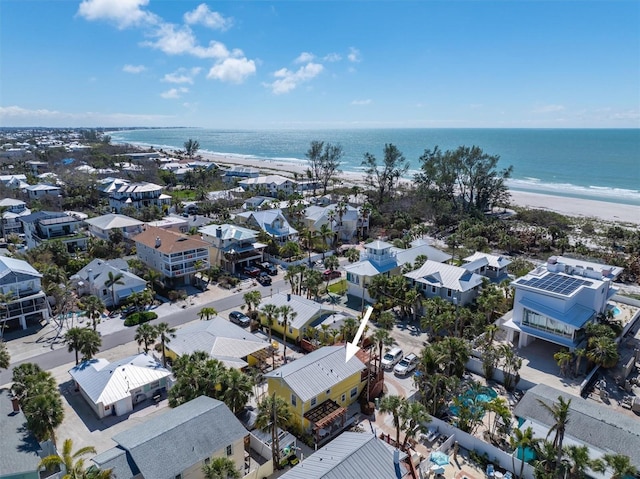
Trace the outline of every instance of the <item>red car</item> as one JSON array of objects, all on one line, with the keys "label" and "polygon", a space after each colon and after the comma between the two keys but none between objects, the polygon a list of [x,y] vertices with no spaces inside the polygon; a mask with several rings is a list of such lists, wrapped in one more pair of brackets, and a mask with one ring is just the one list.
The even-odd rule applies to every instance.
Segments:
[{"label": "red car", "polygon": [[341,277],[341,272],[336,270],[325,270],[323,274],[324,281],[325,280],[329,280],[339,278]]},{"label": "red car", "polygon": [[261,270],[258,268],[254,266],[248,266],[243,269],[244,274],[250,277],[256,277],[260,274]]}]

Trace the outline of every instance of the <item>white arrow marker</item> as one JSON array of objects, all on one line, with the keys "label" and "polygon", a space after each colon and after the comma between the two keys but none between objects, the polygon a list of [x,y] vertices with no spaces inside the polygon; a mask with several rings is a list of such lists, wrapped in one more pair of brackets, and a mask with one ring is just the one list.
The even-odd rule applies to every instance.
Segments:
[{"label": "white arrow marker", "polygon": [[357,346],[361,338],[367,323],[373,310],[372,306],[368,308],[361,322],[357,332],[352,342],[346,342],[346,363],[357,353],[360,348]]}]

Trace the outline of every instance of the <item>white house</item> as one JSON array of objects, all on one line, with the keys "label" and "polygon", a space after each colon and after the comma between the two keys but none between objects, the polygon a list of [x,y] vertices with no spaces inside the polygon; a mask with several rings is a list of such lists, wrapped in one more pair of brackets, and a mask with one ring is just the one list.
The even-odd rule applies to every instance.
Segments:
[{"label": "white house", "polygon": [[508,258],[501,255],[496,255],[479,252],[474,253],[474,254],[463,259],[464,262],[462,267],[474,273],[476,273],[486,277],[493,281],[501,281],[508,278],[507,267],[513,262]]},{"label": "white house", "polygon": [[422,266],[411,272],[404,274],[412,287],[418,287],[421,293],[428,298],[439,297],[457,305],[465,305],[473,301],[477,295],[479,290],[482,285],[483,278],[478,274],[469,271],[464,268],[431,260],[427,260]]},{"label": "white house", "polygon": [[45,294],[41,289],[41,281],[42,275],[28,263],[22,260],[0,256],[0,293],[9,298],[5,308],[0,309],[0,323],[9,328],[20,326],[24,330],[31,324],[39,324],[43,320],[48,322],[50,315],[49,307]]},{"label": "white house", "polygon": [[123,215],[112,213],[85,220],[91,235],[101,239],[108,240],[111,230],[120,230],[126,239],[130,239],[137,234],[141,232],[144,224],[142,221]]},{"label": "white house", "polygon": [[348,294],[361,298],[365,301],[371,302],[372,300],[368,292],[368,287],[373,277],[380,274],[393,275],[400,274],[401,268],[404,264],[414,264],[417,258],[425,257],[437,262],[442,262],[450,260],[451,256],[435,248],[420,240],[413,243],[410,249],[395,248],[392,244],[379,240],[365,244],[365,252],[361,253],[359,261],[345,266]]},{"label": "white house", "polygon": [[111,193],[116,191],[121,188],[130,184],[130,181],[125,179],[110,177],[97,180],[98,185],[98,189],[101,195],[108,197]]},{"label": "white house", "polygon": [[360,233],[367,234],[369,226],[369,218],[367,214],[363,216],[361,208],[357,208],[350,205],[345,204],[344,208],[340,208],[337,204],[332,204],[325,206],[309,206],[305,211],[305,215],[303,222],[308,229],[314,232],[318,232],[323,225],[328,225],[332,231],[336,234],[338,239],[343,242],[349,242]]},{"label": "white house", "polygon": [[168,208],[171,204],[171,196],[162,193],[162,187],[153,183],[144,182],[140,183],[125,184],[112,190],[109,194],[109,204],[114,212],[119,213],[122,208],[130,206],[138,210],[147,207],[157,206],[161,209],[165,204]]},{"label": "white house", "polygon": [[77,386],[82,396],[99,418],[111,415],[120,416],[133,411],[135,405],[142,402],[151,397],[160,390],[168,390],[171,385],[170,379],[171,373],[149,355],[142,353],[110,363],[105,359],[94,359],[82,362],[68,371]]},{"label": "white house", "polygon": [[272,210],[243,212],[236,215],[235,219],[239,222],[243,223],[251,227],[262,230],[279,243],[283,244],[289,241],[297,241],[298,237],[298,231],[289,224],[280,209],[274,209]]},{"label": "white house", "polygon": [[[107,307],[116,306],[135,292],[141,292],[147,287],[147,282],[141,278],[129,271],[129,267],[127,263],[124,259],[119,258],[110,260],[95,259],[70,278],[75,284],[77,293],[81,296],[86,295],[93,295],[99,297]],[[112,284],[113,279],[119,279]]]},{"label": "white house", "polygon": [[191,284],[197,272],[208,269],[210,264],[208,243],[196,237],[183,235],[161,228],[147,226],[145,230],[133,238],[136,245],[137,256],[142,262],[155,271],[159,272],[173,285]]},{"label": "white house", "polygon": [[238,182],[238,185],[249,191],[250,190],[265,194],[270,196],[277,197],[279,192],[287,196],[294,193],[298,190],[298,182],[289,178],[279,175],[268,175],[266,176],[262,176],[244,179]]},{"label": "white house", "polygon": [[573,349],[579,346],[584,339],[586,326],[600,314],[606,313],[608,301],[618,290],[612,284],[622,271],[622,268],[558,256],[549,258],[546,264],[538,267],[533,271],[511,283],[515,291],[514,298],[514,306],[512,318],[504,323],[503,327],[508,333],[508,339],[519,347],[525,347],[537,338]]},{"label": "white house", "polygon": [[218,265],[230,272],[235,273],[240,268],[256,262],[262,262],[264,250],[267,246],[257,240],[258,232],[247,228],[230,224],[212,224],[199,229],[202,239],[211,245],[210,250],[210,259],[212,265]]},{"label": "white house", "polygon": [[10,198],[5,198],[0,201],[0,211],[2,211],[2,232],[5,237],[11,234],[18,234],[23,233],[23,226],[19,219],[19,217],[31,214],[31,211],[26,207],[26,203],[23,201]]},{"label": "white house", "polygon": [[83,230],[84,226],[84,220],[75,215],[63,212],[40,211],[29,215],[18,217],[22,224],[26,242],[29,248],[34,248],[43,243],[54,240],[58,240],[64,243],[70,253],[80,250],[86,250],[88,237]]},{"label": "white house", "polygon": [[23,189],[27,194],[30,199],[39,199],[47,196],[56,198],[60,195],[62,191],[60,187],[47,184],[38,184],[34,185],[26,185]]}]

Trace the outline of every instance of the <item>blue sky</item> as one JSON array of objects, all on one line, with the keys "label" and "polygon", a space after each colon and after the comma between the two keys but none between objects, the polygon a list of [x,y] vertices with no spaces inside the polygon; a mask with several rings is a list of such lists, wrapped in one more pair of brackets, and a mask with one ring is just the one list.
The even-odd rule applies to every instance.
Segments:
[{"label": "blue sky", "polygon": [[381,1],[246,1],[216,2],[160,0],[2,0],[0,7],[0,126],[184,126],[225,128],[486,127],[640,127],[640,3],[636,1]]}]

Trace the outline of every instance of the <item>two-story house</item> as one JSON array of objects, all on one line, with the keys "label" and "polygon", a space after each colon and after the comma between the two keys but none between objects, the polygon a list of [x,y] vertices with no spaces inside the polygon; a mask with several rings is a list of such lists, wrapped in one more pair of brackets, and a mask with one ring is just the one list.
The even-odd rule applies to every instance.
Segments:
[{"label": "two-story house", "polygon": [[142,232],[143,222],[127,216],[119,214],[112,213],[84,220],[88,227],[89,233],[93,236],[105,240],[109,240],[111,230],[119,230],[125,239],[130,239],[134,236]]},{"label": "two-story house", "polygon": [[468,271],[465,268],[430,260],[426,260],[423,265],[411,272],[404,274],[404,276],[412,287],[418,287],[419,291],[427,298],[439,297],[448,301],[456,305],[462,306],[471,303],[476,297],[482,285],[483,277],[478,274]]},{"label": "two-story house", "polygon": [[153,183],[143,182],[137,183],[123,184],[109,192],[109,204],[114,212],[120,213],[123,207],[132,207],[138,210],[148,207],[157,206],[162,210],[163,206],[170,207],[171,203],[171,196],[162,193],[162,187]]},{"label": "two-story house", "polygon": [[365,252],[361,253],[359,261],[345,266],[348,294],[358,297],[364,301],[371,302],[372,300],[368,292],[368,287],[373,277],[382,274],[389,276],[400,274],[402,266],[406,264],[414,264],[419,257],[425,257],[438,263],[450,260],[451,256],[431,246],[422,240],[418,240],[412,243],[412,247],[407,249],[397,248],[391,244],[380,240],[376,240],[370,243],[365,244]]},{"label": "two-story house", "polygon": [[23,233],[23,226],[19,219],[21,216],[25,216],[31,214],[31,211],[26,207],[26,203],[23,201],[10,198],[5,198],[0,201],[0,211],[2,215],[2,231],[1,229],[0,234],[4,238],[12,234],[19,234]]},{"label": "two-story house", "polygon": [[30,200],[40,199],[46,196],[57,198],[62,192],[61,188],[57,186],[46,184],[39,184],[33,185],[28,185],[23,188],[27,195]]},{"label": "two-story house", "polygon": [[463,259],[463,263],[462,267],[474,273],[476,273],[486,277],[494,282],[499,282],[508,278],[508,273],[507,269],[512,261],[507,257],[500,255],[496,255],[480,252],[475,252],[474,254]]},{"label": "two-story house", "polygon": [[19,218],[23,226],[26,243],[29,248],[34,248],[43,243],[54,240],[58,240],[64,243],[70,253],[80,250],[86,250],[88,238],[83,229],[85,225],[85,221],[75,215],[64,212],[39,211]]},{"label": "two-story house", "polygon": [[359,395],[366,386],[368,371],[361,353],[346,361],[346,347],[341,346],[325,346],[263,375],[267,381],[269,395],[275,394],[287,402],[292,415],[292,423],[306,431],[312,432],[316,438],[316,442],[327,440],[346,426],[347,409],[358,400]]},{"label": "two-story house", "polygon": [[254,230],[230,224],[212,224],[199,229],[202,239],[211,245],[210,250],[211,265],[217,265],[227,271],[234,273],[241,270],[243,267],[256,262],[262,262],[263,258],[263,252],[266,247],[265,243],[260,243],[257,239],[258,232]]},{"label": "two-story house", "polygon": [[585,328],[589,323],[594,321],[599,314],[606,314],[609,299],[618,291],[612,284],[623,270],[622,268],[559,256],[551,256],[545,265],[541,265],[526,275],[515,280],[511,284],[515,291],[512,317],[502,325],[507,331],[509,340],[520,347],[525,347],[535,340],[539,339],[567,347],[572,350],[579,346],[585,338]]},{"label": "two-story house", "polygon": [[19,328],[26,329],[30,325],[39,324],[43,321],[48,322],[50,315],[49,305],[45,294],[41,289],[41,281],[42,275],[28,263],[22,260],[0,256],[0,292],[4,297],[6,302],[0,310],[0,331],[7,328],[15,329]]},{"label": "two-story house", "polygon": [[303,222],[309,230],[315,232],[319,231],[322,225],[328,225],[335,235],[337,239],[343,242],[350,242],[354,238],[360,234],[367,234],[369,226],[369,219],[368,214],[364,216],[361,208],[357,208],[347,204],[343,206],[336,204],[331,204],[326,206],[309,206],[305,211]]},{"label": "two-story house", "polygon": [[238,185],[242,187],[247,191],[252,191],[269,196],[276,197],[280,195],[288,196],[298,191],[298,182],[289,178],[279,175],[269,175],[265,176],[244,179],[238,182]]},{"label": "two-story house", "polygon": [[168,283],[175,286],[193,284],[196,272],[207,270],[210,264],[209,249],[209,243],[195,237],[180,234],[161,228],[146,226],[144,231],[132,238],[136,245],[136,254],[141,261],[150,268],[162,274]]},{"label": "two-story house", "polygon": [[216,458],[225,457],[233,462],[240,478],[256,478],[269,477],[273,471],[273,463],[262,455],[262,465],[253,462],[255,439],[244,427],[223,402],[203,395],[193,400],[165,412],[115,435],[112,439],[118,445],[91,459],[102,470],[111,469],[117,479],[204,479],[205,475],[202,469]]},{"label": "two-story house", "polygon": [[271,237],[275,239],[281,245],[289,241],[297,241],[298,237],[298,231],[290,225],[280,209],[274,209],[262,211],[249,211],[240,213],[236,215],[235,219],[239,222],[255,229],[261,230],[267,233]]},{"label": "two-story house", "polygon": [[93,295],[101,299],[106,307],[114,307],[121,303],[133,293],[143,291],[147,285],[147,281],[129,271],[128,263],[123,259],[117,258],[111,260],[95,259],[70,278],[74,284],[78,296]]}]

